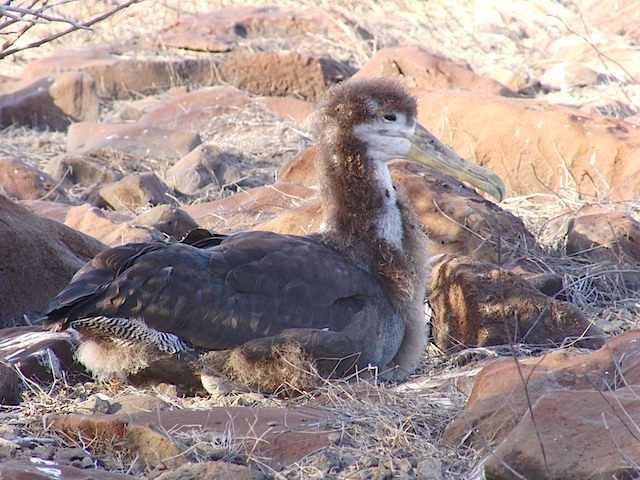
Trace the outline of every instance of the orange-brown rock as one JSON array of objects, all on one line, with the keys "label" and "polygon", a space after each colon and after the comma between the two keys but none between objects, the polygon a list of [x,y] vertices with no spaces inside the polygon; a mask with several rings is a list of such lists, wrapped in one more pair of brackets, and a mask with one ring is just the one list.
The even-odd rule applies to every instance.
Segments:
[{"label": "orange-brown rock", "polygon": [[303,123],[315,109],[315,105],[311,102],[295,98],[287,97],[281,97],[264,96],[254,98],[254,102],[286,121],[292,121],[299,124]]},{"label": "orange-brown rock", "polygon": [[121,176],[113,169],[100,163],[88,156],[63,154],[53,158],[45,165],[44,171],[57,181],[67,187],[73,185],[79,185],[87,187],[93,187],[103,182],[112,182],[118,180]]},{"label": "orange-brown rock", "polygon": [[131,218],[127,216],[122,216],[115,218],[111,214],[89,204],[85,204],[73,208],[69,210],[64,221],[65,225],[94,238],[111,247],[113,247],[127,243],[140,242],[146,242],[154,240],[163,240],[163,235],[153,228],[140,225],[131,225],[127,223]]},{"label": "orange-brown rock", "polygon": [[103,244],[55,221],[40,217],[23,207],[0,195],[0,273],[0,327],[9,326],[22,323],[22,314],[32,314],[45,308],[50,300],[66,285],[72,276],[83,264],[105,248]]},{"label": "orange-brown rock", "polygon": [[462,416],[454,421],[446,431],[445,438],[450,444],[466,440],[478,446],[484,441],[494,446],[501,442],[525,415],[530,407],[542,396],[555,391],[614,390],[628,384],[632,385],[640,382],[640,351],[636,348],[640,338],[640,330],[631,330],[608,340],[599,350],[587,353],[564,349],[553,350],[539,357],[518,358],[518,366],[513,358],[498,359],[487,364],[478,376]]},{"label": "orange-brown rock", "polygon": [[209,186],[219,189],[226,185],[230,185],[241,179],[241,172],[236,160],[233,156],[220,150],[213,145],[201,144],[168,169],[166,175],[168,185],[176,191],[186,195],[196,194],[201,189]]},{"label": "orange-brown rock", "polygon": [[318,182],[318,171],[316,167],[317,152],[314,146],[305,149],[284,164],[280,170],[278,176],[280,182],[297,183],[309,186],[315,186]]},{"label": "orange-brown rock", "polygon": [[436,261],[427,290],[429,303],[433,310],[431,325],[432,342],[444,351],[451,352],[469,347],[526,343],[537,345],[553,346],[576,341],[582,346],[596,348],[602,345],[604,334],[590,324],[589,320],[573,305],[553,299],[543,294],[518,275],[489,263],[479,262],[469,257],[446,255]]},{"label": "orange-brown rock", "polygon": [[178,241],[199,226],[194,219],[183,210],[166,204],[162,204],[151,208],[140,214],[128,223],[132,226],[145,226],[150,227]]},{"label": "orange-brown rock", "polygon": [[68,199],[64,189],[60,187],[54,179],[44,172],[33,166],[15,157],[0,157],[0,192],[4,195],[13,199],[22,200],[35,200],[39,199],[51,201],[59,201],[66,202]]},{"label": "orange-brown rock", "polygon": [[167,90],[172,86],[186,83],[197,84],[206,84],[211,77],[211,59],[205,58],[157,56],[142,51],[126,50],[117,47],[99,46],[57,51],[51,55],[34,60],[27,65],[20,76],[25,80],[34,80],[45,76],[67,72],[81,72],[95,79],[95,87],[100,98],[105,99],[127,99]]},{"label": "orange-brown rock", "polygon": [[214,86],[216,87],[203,88],[187,93],[171,97],[139,118],[138,123],[148,126],[162,127],[172,129],[183,129],[193,132],[200,132],[208,128],[211,122],[215,122],[216,117],[234,113],[241,109],[248,107],[251,101],[248,95],[241,90],[232,86]]},{"label": "orange-brown rock", "polygon": [[155,411],[144,413],[105,415],[57,414],[46,416],[47,428],[67,438],[76,439],[81,436],[84,441],[98,447],[119,445],[133,456],[138,455],[146,462],[152,465],[184,463],[185,455],[171,439],[171,434],[160,432],[186,433],[197,429],[199,436],[208,432],[226,436],[232,431],[235,440],[254,455],[258,454],[268,464],[273,467],[294,463],[309,454],[330,445],[332,429],[325,425],[328,419],[325,411],[308,407],[290,408],[213,407],[206,410],[196,410]]},{"label": "orange-brown rock", "polygon": [[188,49],[215,52],[227,52],[241,46],[261,51],[280,50],[284,42],[298,51],[310,50],[304,45],[317,43],[319,38],[324,42],[329,40],[353,43],[353,36],[360,37],[367,34],[363,28],[352,29],[348,28],[352,23],[348,19],[338,15],[327,15],[326,11],[315,8],[296,8],[272,6],[258,7],[249,6],[216,10],[204,14],[182,17],[162,33],[159,40],[162,45]]},{"label": "orange-brown rock", "polygon": [[65,130],[72,122],[83,121],[97,121],[99,108],[95,82],[91,76],[78,72],[66,72],[23,81],[7,85],[0,90],[0,127],[5,127],[13,124],[28,126],[34,128],[53,130]]},{"label": "orange-brown rock", "polygon": [[229,233],[248,229],[279,214],[286,212],[301,203],[306,199],[316,194],[315,190],[302,185],[277,182],[273,185],[269,186],[256,187],[217,201],[184,206],[182,209],[194,218],[200,227],[221,233]]},{"label": "orange-brown rock", "polygon": [[99,206],[104,207],[108,207],[118,211],[133,212],[145,208],[165,203],[168,199],[166,195],[169,188],[152,172],[146,172],[135,175],[129,175],[113,183],[106,185],[99,190]]},{"label": "orange-brown rock", "polygon": [[636,266],[640,266],[640,223],[631,216],[620,211],[609,211],[596,207],[591,207],[583,210],[573,219],[569,223],[566,235],[566,252],[570,255],[575,255],[587,258],[595,262],[615,262],[628,263]]},{"label": "orange-brown rock", "polygon": [[546,394],[534,403],[531,413],[524,416],[517,426],[492,453],[484,465],[484,472],[487,479],[546,478],[559,478],[569,480],[580,480],[588,478],[636,478],[638,473],[637,463],[640,459],[640,446],[634,430],[636,426],[635,419],[640,417],[640,402],[637,385],[618,389],[614,392],[592,390],[570,391],[558,391]]},{"label": "orange-brown rock", "polygon": [[510,196],[552,191],[571,194],[578,193],[581,198],[590,199],[597,195],[608,196],[613,199],[632,199],[640,189],[640,164],[636,160],[640,154],[640,132],[634,125],[594,114],[586,114],[567,107],[554,106],[531,99],[508,98],[464,91],[423,92],[419,96],[419,119],[431,132],[448,143],[460,154],[492,170],[501,176],[506,183]]},{"label": "orange-brown rock", "polygon": [[[449,443],[470,442],[479,447],[490,449],[498,458],[485,463],[487,478],[517,478],[506,470],[511,467],[526,478],[628,478],[629,466],[624,460],[623,453],[636,462],[640,460],[637,442],[629,437],[635,428],[628,422],[637,416],[640,406],[636,393],[631,392],[640,382],[640,351],[637,347],[640,337],[640,331],[635,330],[612,338],[599,350],[588,353],[565,350],[556,350],[537,358],[518,358],[518,366],[513,358],[502,359],[489,363],[478,376],[462,416],[454,421],[447,429],[444,440]],[[540,441],[545,452],[546,466],[542,455]],[[530,411],[533,407],[533,421]]]},{"label": "orange-brown rock", "polygon": [[462,89],[489,94],[515,96],[514,92],[497,81],[477,75],[467,67],[428,52],[418,47],[398,47],[382,49],[375,53],[371,58],[353,77],[360,77],[364,76],[396,78],[404,83],[405,87],[412,91],[418,89],[425,89],[438,91],[444,89]]},{"label": "orange-brown rock", "polygon": [[158,160],[175,160],[185,155],[202,142],[197,132],[184,128],[169,128],[140,122],[128,124],[113,124],[86,122],[81,122],[69,126],[67,138],[67,151],[76,155],[111,156],[115,153],[123,154],[134,157],[151,158]]}]

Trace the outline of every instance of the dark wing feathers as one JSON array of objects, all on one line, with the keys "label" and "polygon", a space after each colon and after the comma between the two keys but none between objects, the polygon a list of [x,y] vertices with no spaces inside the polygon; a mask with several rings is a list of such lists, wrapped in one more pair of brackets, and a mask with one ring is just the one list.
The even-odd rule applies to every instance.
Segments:
[{"label": "dark wing feathers", "polygon": [[68,323],[74,319],[99,315],[124,317],[139,316],[152,328],[174,334],[198,347],[213,349],[234,347],[252,339],[275,335],[287,329],[306,328],[340,331],[348,325],[354,315],[372,298],[380,298],[383,294],[378,282],[369,274],[355,267],[345,258],[313,238],[282,235],[266,232],[248,232],[210,241],[203,235],[198,235],[193,242],[199,246],[180,243],[131,244],[109,250],[98,255],[75,275],[72,281],[56,298],[50,308],[45,325]]}]

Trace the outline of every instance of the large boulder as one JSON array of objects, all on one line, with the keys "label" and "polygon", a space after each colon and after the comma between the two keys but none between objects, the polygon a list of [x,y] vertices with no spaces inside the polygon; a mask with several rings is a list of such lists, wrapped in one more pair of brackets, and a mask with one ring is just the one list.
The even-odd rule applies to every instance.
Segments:
[{"label": "large boulder", "polygon": [[80,233],[58,222],[37,216],[26,208],[18,205],[0,194],[0,273],[0,327],[23,324],[22,314],[32,315],[42,311],[53,297],[66,285],[74,273],[87,261],[106,248],[101,242]]}]

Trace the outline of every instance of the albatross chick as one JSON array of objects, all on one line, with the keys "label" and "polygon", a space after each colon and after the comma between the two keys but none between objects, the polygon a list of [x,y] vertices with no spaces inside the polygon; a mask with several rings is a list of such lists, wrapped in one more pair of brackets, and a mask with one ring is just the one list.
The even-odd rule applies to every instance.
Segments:
[{"label": "albatross chick", "polygon": [[185,355],[202,360],[197,363],[204,373],[220,372],[239,382],[267,390],[289,383],[301,389],[310,386],[313,371],[327,377],[340,377],[371,365],[399,380],[414,372],[428,340],[428,322],[424,314],[424,298],[428,274],[427,237],[402,192],[393,186],[386,161],[396,158],[412,159],[455,176],[501,199],[505,187],[496,175],[461,158],[417,124],[417,102],[395,81],[380,78],[347,81],[331,88],[315,115],[315,135],[325,215],[320,233],[304,236],[285,235],[262,231],[245,232],[192,245],[187,242],[128,244],[101,253],[84,266],[53,300],[43,324],[50,330],[75,329],[79,338],[78,358],[98,379],[127,378],[159,359]]}]

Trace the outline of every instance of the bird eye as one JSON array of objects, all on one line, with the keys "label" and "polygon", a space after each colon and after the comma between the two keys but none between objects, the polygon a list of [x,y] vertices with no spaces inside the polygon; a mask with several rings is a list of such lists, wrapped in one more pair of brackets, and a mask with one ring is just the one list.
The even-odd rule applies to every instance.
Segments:
[{"label": "bird eye", "polygon": [[397,120],[397,118],[395,114],[389,113],[391,114],[387,114],[383,115],[383,117],[384,121],[389,122],[393,122]]}]

